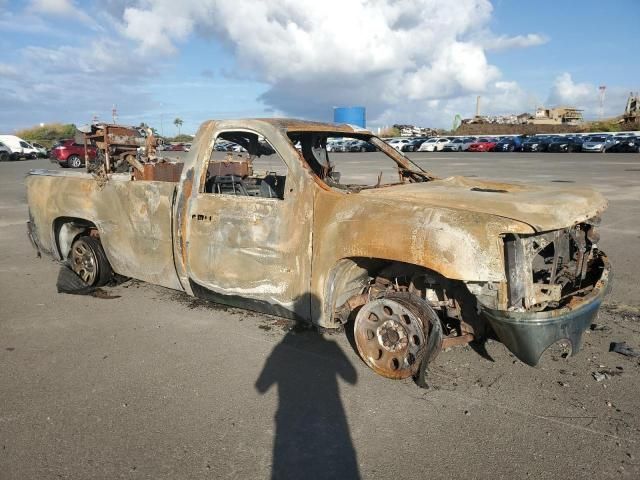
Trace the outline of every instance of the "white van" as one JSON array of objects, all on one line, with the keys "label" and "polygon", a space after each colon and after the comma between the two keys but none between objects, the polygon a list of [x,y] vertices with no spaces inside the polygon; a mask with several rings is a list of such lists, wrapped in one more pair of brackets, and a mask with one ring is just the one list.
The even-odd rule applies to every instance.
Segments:
[{"label": "white van", "polygon": [[4,143],[11,151],[15,160],[21,157],[30,158],[37,158],[38,154],[38,150],[30,144],[21,138],[14,135],[0,135],[0,142]]}]

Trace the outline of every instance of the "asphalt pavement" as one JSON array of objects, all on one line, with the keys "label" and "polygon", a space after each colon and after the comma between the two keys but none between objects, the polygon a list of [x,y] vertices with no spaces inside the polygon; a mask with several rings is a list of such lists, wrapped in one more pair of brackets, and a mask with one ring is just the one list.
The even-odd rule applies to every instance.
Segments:
[{"label": "asphalt pavement", "polygon": [[[469,154],[415,153],[410,158],[442,177],[455,174],[527,182],[588,184],[606,194],[611,206],[603,217],[601,248],[609,254],[615,273],[615,288],[585,340],[584,350],[570,358],[551,351],[536,369],[521,364],[497,341],[488,342],[485,357],[466,346],[440,354],[433,371],[438,389],[421,390],[411,381],[392,381],[378,376],[366,367],[344,335],[322,335],[278,318],[194,300],[178,292],[132,280],[108,290],[109,298],[58,294],[55,287],[59,266],[48,258],[37,259],[24,231],[27,214],[23,177],[30,168],[57,168],[44,159],[0,164],[0,479],[171,479],[350,478],[385,479],[640,478],[640,359],[608,351],[610,342],[623,341],[640,350],[640,154]],[[357,153],[334,156],[342,175],[358,177],[393,174],[374,154]]]}]

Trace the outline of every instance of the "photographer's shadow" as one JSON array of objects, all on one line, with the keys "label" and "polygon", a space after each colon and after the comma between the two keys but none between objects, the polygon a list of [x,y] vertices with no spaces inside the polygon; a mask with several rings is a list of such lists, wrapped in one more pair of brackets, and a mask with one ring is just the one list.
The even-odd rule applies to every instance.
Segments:
[{"label": "photographer's shadow", "polygon": [[357,373],[340,347],[334,342],[312,332],[295,333],[292,329],[272,351],[255,385],[259,393],[265,393],[272,385],[277,384],[279,403],[275,418],[276,430],[273,452],[272,479],[355,479],[360,478],[355,450],[351,438],[344,409],[340,398],[337,377],[341,377],[350,384],[357,383]]}]

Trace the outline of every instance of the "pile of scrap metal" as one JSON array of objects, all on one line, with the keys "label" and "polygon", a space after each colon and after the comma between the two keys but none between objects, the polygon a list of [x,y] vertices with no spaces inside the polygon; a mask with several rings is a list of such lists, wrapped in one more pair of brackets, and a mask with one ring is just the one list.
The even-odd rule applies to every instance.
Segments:
[{"label": "pile of scrap metal", "polygon": [[87,168],[90,172],[100,174],[133,172],[134,178],[140,180],[155,180],[158,172],[163,177],[168,176],[167,181],[176,181],[176,172],[179,179],[182,164],[162,165],[166,168],[157,169],[156,165],[167,163],[157,157],[157,148],[163,141],[155,136],[152,129],[148,127],[136,127],[113,124],[96,123],[77,128],[83,135],[85,151],[90,144],[98,150],[95,160],[86,162]]}]

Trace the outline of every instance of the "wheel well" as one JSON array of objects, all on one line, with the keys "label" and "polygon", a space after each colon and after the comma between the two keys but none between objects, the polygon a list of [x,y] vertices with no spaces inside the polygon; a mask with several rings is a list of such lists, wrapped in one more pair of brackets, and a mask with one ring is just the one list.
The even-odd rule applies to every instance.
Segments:
[{"label": "wheel well", "polygon": [[465,337],[484,335],[484,324],[477,314],[477,301],[464,282],[448,279],[434,271],[418,265],[375,258],[346,258],[339,261],[329,274],[324,299],[324,310],[328,323],[337,327],[348,322],[354,312],[358,311],[359,307],[373,298],[395,292],[405,292],[412,293],[427,301],[447,325],[446,334]]},{"label": "wheel well", "polygon": [[426,274],[430,273],[440,278],[440,275],[425,268],[417,265],[377,258],[351,257],[339,260],[328,276],[324,299],[324,310],[330,323],[344,323],[347,319],[335,315],[336,311],[341,307],[352,297],[361,293],[370,285],[372,280],[378,277],[381,273],[391,280],[400,276],[410,278],[415,274],[422,273]]},{"label": "wheel well", "polygon": [[88,220],[74,217],[59,217],[54,222],[53,227],[53,231],[57,253],[60,260],[66,259],[73,243],[78,236],[89,235],[99,237],[99,233],[96,224]]}]

